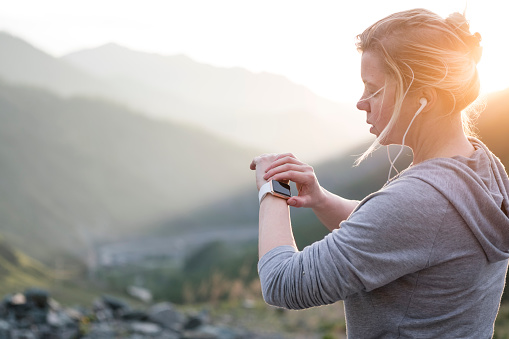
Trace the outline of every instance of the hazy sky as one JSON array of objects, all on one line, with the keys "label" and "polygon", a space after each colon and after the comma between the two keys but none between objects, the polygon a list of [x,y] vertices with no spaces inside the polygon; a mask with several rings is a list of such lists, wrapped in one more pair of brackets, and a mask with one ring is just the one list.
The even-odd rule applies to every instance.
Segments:
[{"label": "hazy sky", "polygon": [[383,1],[378,0],[352,1],[330,0],[261,0],[253,1],[231,0],[145,0],[141,1],[119,0],[0,0],[0,29],[22,38],[54,56],[60,56],[79,49],[96,47],[105,43],[114,42],[133,49],[167,55],[184,53],[197,61],[225,67],[243,67],[255,72],[264,71],[285,75],[293,81],[305,85],[317,93],[337,101],[355,101],[362,91],[359,73],[359,56],[354,47],[355,36],[375,21],[393,12],[423,6],[445,17],[452,12],[466,10],[473,31],[479,31],[483,37],[484,55],[479,67],[485,92],[509,87],[508,38],[507,18],[509,11],[509,0],[423,0]]}]

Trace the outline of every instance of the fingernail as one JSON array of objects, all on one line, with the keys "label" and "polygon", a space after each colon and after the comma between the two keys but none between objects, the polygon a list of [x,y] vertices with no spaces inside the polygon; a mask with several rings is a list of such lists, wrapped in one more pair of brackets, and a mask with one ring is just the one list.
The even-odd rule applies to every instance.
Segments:
[{"label": "fingernail", "polygon": [[288,204],[292,206],[296,204],[295,200],[292,200],[288,201]]}]

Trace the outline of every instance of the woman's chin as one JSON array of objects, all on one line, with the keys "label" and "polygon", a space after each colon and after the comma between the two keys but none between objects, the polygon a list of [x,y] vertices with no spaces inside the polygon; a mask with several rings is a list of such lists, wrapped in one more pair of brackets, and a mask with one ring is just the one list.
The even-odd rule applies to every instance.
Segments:
[{"label": "woman's chin", "polygon": [[[391,141],[387,139],[387,135],[384,139],[378,141],[380,145],[385,146],[386,146],[392,143]],[[380,135],[380,133],[373,125],[370,129],[370,133],[377,137],[377,139]]]},{"label": "woman's chin", "polygon": [[375,128],[377,127],[371,126],[370,131],[370,133],[376,136],[377,138],[380,134],[380,132]]}]

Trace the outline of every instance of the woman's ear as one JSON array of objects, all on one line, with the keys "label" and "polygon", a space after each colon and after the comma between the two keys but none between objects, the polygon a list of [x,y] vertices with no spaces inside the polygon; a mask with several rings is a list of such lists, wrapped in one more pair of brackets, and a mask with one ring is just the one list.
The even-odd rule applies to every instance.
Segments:
[{"label": "woman's ear", "polygon": [[422,111],[422,112],[426,112],[431,110],[436,104],[438,99],[438,94],[435,88],[429,87],[425,87],[427,88],[422,89],[419,98],[419,104],[422,104],[425,99],[426,103],[426,104]]}]

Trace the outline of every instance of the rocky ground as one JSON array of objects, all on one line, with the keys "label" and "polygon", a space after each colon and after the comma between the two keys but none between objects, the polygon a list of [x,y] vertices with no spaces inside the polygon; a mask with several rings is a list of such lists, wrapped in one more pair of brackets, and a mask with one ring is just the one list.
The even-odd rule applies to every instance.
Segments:
[{"label": "rocky ground", "polygon": [[126,302],[121,299],[106,295],[101,296],[94,301],[91,309],[62,307],[59,303],[52,299],[47,291],[33,288],[21,293],[5,296],[0,305],[0,339],[40,339],[44,338],[59,339],[83,338],[90,339],[124,338],[137,339],[147,338],[168,339],[219,339],[270,338],[265,335],[261,335],[245,329],[211,323],[211,318],[206,310],[190,314],[184,314],[176,309],[173,304],[167,302],[157,303],[144,310],[133,309]]}]

